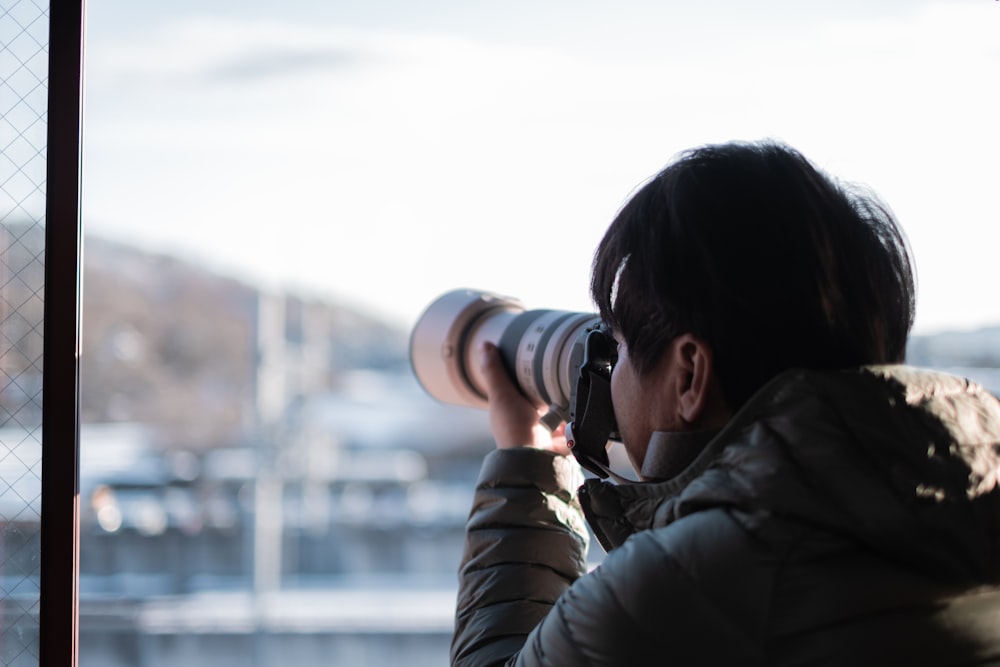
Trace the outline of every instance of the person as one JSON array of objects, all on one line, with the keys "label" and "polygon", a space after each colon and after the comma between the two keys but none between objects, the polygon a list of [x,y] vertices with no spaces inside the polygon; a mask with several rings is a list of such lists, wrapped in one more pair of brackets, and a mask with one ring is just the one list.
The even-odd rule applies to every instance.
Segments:
[{"label": "person", "polygon": [[[834,180],[786,144],[765,141],[704,146],[685,152],[639,189],[616,216],[596,250],[590,292],[618,347],[610,382],[617,430],[639,482],[586,479],[566,448],[562,427],[550,433],[539,424],[540,410],[517,391],[492,344],[482,348],[491,426],[498,448],[485,457],[467,526],[451,655],[453,665],[1000,665],[1000,402],[975,383],[903,363],[916,300],[912,265],[904,234],[887,208],[869,191]],[[588,523],[608,555],[587,572]]]}]

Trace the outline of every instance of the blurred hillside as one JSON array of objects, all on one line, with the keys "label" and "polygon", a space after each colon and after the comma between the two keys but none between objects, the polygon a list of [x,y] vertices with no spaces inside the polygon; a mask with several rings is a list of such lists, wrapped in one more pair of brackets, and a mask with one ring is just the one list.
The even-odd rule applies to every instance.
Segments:
[{"label": "blurred hillside", "polygon": [[[215,273],[178,258],[152,254],[104,239],[87,237],[85,244],[81,372],[82,422],[139,422],[150,424],[173,444],[195,449],[234,444],[256,428],[255,418],[260,400],[260,368],[266,342],[261,340],[264,331],[278,329],[275,336],[295,349],[283,349],[283,364],[308,363],[308,379],[289,391],[288,401],[302,400],[302,393],[316,394],[334,390],[352,369],[391,370],[406,365],[406,333],[340,305],[293,294],[265,295],[253,286]],[[272,322],[263,322],[270,310]],[[275,315],[273,303],[281,305]]]},{"label": "blurred hillside", "polygon": [[908,363],[920,366],[983,368],[1000,368],[1000,325],[967,331],[947,331],[930,335],[912,336],[908,347]]}]

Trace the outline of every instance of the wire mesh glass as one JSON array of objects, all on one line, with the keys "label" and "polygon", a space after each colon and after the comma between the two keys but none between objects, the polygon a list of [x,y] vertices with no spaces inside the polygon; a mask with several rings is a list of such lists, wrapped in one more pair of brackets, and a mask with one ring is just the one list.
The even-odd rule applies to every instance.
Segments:
[{"label": "wire mesh glass", "polygon": [[49,3],[26,0],[5,0],[0,8],[0,666],[38,665],[41,490],[41,418],[44,261]]}]

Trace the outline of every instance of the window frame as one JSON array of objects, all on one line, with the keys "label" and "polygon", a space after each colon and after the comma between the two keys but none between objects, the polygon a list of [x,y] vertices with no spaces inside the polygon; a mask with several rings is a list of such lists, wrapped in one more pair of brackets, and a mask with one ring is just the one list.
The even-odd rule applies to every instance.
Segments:
[{"label": "window frame", "polygon": [[79,353],[81,306],[82,217],[81,210],[84,0],[57,0],[49,4],[49,42],[46,181],[42,396],[42,503],[40,564],[39,663],[42,667],[78,665],[79,502]]}]

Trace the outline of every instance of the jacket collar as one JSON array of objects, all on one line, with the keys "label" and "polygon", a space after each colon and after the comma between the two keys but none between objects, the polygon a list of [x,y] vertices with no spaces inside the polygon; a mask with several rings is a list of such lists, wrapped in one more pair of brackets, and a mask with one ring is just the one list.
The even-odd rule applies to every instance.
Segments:
[{"label": "jacket collar", "polygon": [[654,432],[648,445],[640,473],[643,480],[653,482],[668,480],[688,467],[715,436],[720,432],[716,430],[685,432]]}]

